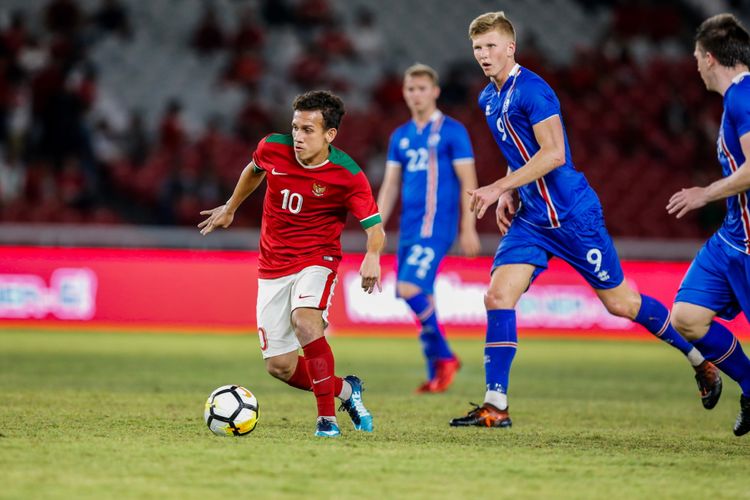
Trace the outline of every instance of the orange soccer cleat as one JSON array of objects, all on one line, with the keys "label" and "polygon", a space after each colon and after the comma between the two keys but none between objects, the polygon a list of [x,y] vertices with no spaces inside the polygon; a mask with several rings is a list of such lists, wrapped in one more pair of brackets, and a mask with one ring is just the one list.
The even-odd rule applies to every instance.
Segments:
[{"label": "orange soccer cleat", "polygon": [[508,409],[501,410],[490,404],[486,403],[480,406],[470,403],[476,407],[468,412],[467,416],[455,418],[450,421],[450,426],[456,427],[469,426],[489,427],[504,428],[512,426],[512,422],[509,416]]},{"label": "orange soccer cleat", "polygon": [[436,361],[434,378],[423,383],[416,389],[415,393],[434,393],[445,392],[452,383],[461,366],[460,360],[454,356],[454,358],[441,360]]},{"label": "orange soccer cleat", "polygon": [[455,358],[444,360],[438,360],[436,363],[436,372],[435,377],[432,382],[433,382],[432,392],[442,392],[448,389],[448,387],[452,384],[456,374],[462,366],[458,358],[454,357]]}]

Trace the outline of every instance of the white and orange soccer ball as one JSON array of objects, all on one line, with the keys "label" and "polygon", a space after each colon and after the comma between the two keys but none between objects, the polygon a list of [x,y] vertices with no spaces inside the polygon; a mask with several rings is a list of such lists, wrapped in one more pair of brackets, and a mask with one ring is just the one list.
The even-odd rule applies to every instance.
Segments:
[{"label": "white and orange soccer ball", "polygon": [[225,385],[214,390],[210,395],[205,403],[204,418],[209,429],[214,433],[221,436],[245,436],[254,430],[257,424],[259,416],[259,407],[257,399],[248,389],[237,385]]}]

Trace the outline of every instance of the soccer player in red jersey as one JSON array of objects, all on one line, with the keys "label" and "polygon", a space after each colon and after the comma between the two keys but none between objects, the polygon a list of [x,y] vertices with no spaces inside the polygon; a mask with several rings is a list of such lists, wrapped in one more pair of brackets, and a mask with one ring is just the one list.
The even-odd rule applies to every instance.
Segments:
[{"label": "soccer player in red jersey", "polygon": [[[372,416],[362,403],[362,382],[357,376],[337,377],[334,372],[334,357],[324,335],[328,309],[336,280],[336,271],[342,255],[340,237],[348,212],[356,216],[367,235],[366,253],[360,268],[361,286],[368,294],[381,287],[380,254],[384,246],[385,236],[380,215],[365,174],[347,154],[331,145],[336,136],[344,110],[342,100],[328,91],[311,91],[295,98],[291,134],[270,134],[260,141],[251,161],[244,169],[230,198],[225,205],[200,213],[209,217],[198,225],[203,236],[220,227],[228,227],[241,203],[267,178],[261,229],[257,310],[257,320],[262,352],[268,373],[293,387],[314,392],[318,405],[317,436],[334,437],[341,434],[335,416],[335,397],[339,398],[357,430],[371,432],[373,428]],[[304,356],[297,353],[301,346]]]}]

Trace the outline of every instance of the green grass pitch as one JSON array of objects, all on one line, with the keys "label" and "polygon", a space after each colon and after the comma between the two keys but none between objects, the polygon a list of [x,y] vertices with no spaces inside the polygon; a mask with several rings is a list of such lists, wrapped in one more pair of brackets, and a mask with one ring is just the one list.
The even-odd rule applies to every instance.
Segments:
[{"label": "green grass pitch", "polygon": [[[483,394],[482,340],[458,340],[453,343],[465,363],[453,388],[445,394],[418,396],[411,392],[424,377],[416,339],[332,337],[338,374],[357,373],[365,382],[364,400],[376,418],[372,436],[354,432],[346,415],[339,414],[343,435],[337,440],[314,438],[315,403],[312,394],[293,390],[265,374],[255,336],[234,336],[3,331],[0,338],[0,499],[15,498],[159,498],[514,498],[750,498],[750,436],[735,438],[730,430],[738,409],[739,388],[725,376],[725,393],[716,409],[703,411],[688,363],[676,352],[656,342],[583,341],[522,338],[511,380],[512,429],[451,429],[446,422],[469,409],[468,401],[481,402]],[[203,422],[203,403],[213,388],[230,383],[244,384],[259,397],[261,416],[257,429],[245,438],[224,438],[212,435]]]}]

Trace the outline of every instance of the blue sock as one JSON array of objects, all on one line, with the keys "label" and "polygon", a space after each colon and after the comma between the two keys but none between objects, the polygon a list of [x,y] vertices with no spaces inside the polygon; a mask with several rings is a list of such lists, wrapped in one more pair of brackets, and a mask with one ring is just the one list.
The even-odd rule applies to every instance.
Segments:
[{"label": "blue sock", "polygon": [[694,347],[678,333],[671,325],[668,310],[661,302],[649,296],[641,294],[642,303],[638,313],[634,321],[644,327],[657,338],[679,350],[686,356]]},{"label": "blue sock", "polygon": [[428,380],[432,380],[435,375],[435,362],[440,359],[452,359],[454,356],[449,347],[438,322],[434,307],[428,296],[423,293],[420,293],[406,300],[406,301],[421,323],[421,330],[420,339],[427,367]]},{"label": "blue sock", "polygon": [[744,395],[750,396],[750,361],[744,353],[741,345],[736,337],[728,329],[718,322],[713,321],[707,333],[701,339],[691,342],[702,353],[705,358],[711,361],[725,373],[739,384]]},{"label": "blue sock", "polygon": [[516,313],[514,309],[496,309],[487,311],[487,321],[486,340],[484,352],[485,356],[485,372],[487,391],[499,391],[507,394],[509,379],[510,368],[517,349]]}]

